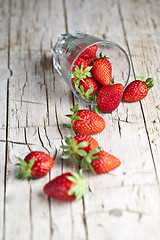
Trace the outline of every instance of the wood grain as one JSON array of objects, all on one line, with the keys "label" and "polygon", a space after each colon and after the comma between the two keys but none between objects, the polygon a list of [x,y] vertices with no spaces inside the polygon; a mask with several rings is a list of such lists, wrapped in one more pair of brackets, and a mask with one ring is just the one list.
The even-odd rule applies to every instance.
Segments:
[{"label": "wood grain", "polygon": [[[5,240],[42,240],[57,240],[61,239],[72,240],[93,240],[97,239],[104,240],[160,240],[160,190],[159,186],[160,178],[160,162],[159,158],[160,152],[160,85],[159,80],[160,74],[159,61],[160,49],[159,45],[160,33],[160,4],[158,0],[151,1],[97,0],[90,1],[84,0],[46,0],[24,0],[20,1],[14,0],[0,1],[0,7],[0,59],[0,153],[1,157],[0,166],[0,239]],[[80,202],[64,203],[47,197],[43,192],[43,186],[50,180],[64,172],[73,171],[78,171],[78,167],[71,157],[67,160],[61,160],[62,151],[60,147],[64,142],[64,136],[71,136],[70,130],[62,127],[63,123],[70,123],[65,116],[77,100],[82,108],[94,109],[78,101],[73,95],[69,87],[52,66],[52,56],[50,50],[61,33],[70,32],[74,30],[79,30],[120,44],[127,52],[131,61],[131,71],[130,82],[143,73],[148,77],[154,77],[155,85],[146,98],[140,102],[132,103],[121,102],[117,110],[110,114],[100,114],[106,120],[106,127],[102,133],[94,135],[103,149],[120,158],[122,166],[107,174],[96,176],[89,171],[85,171],[84,176],[88,182],[88,191]],[[21,181],[16,178],[18,172],[17,157],[22,157],[32,150],[41,150],[51,155],[55,161],[54,166],[49,174],[41,180]]]}]

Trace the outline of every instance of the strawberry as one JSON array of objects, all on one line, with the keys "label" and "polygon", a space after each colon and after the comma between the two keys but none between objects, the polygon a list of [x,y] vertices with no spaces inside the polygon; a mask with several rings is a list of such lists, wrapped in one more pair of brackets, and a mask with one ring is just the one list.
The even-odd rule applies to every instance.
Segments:
[{"label": "strawberry", "polygon": [[97,110],[100,109],[100,111],[107,113],[114,111],[118,106],[120,103],[123,93],[124,88],[122,84],[118,83],[116,84],[104,86],[98,91],[97,100],[96,100],[98,108],[96,108]]},{"label": "strawberry", "polygon": [[75,85],[76,90],[80,95],[81,97],[85,99],[89,99],[92,95],[96,93],[98,89],[98,85],[96,79],[95,81],[92,77],[88,77],[85,79],[80,81],[79,85],[77,85],[79,86]]},{"label": "strawberry", "polygon": [[80,200],[82,197],[85,191],[85,185],[86,183],[82,175],[75,172],[68,172],[58,176],[46,184],[43,189],[44,193],[48,195],[50,197],[63,201],[69,201]]},{"label": "strawberry", "polygon": [[79,57],[78,57],[75,62],[73,66],[71,76],[72,80],[72,84],[74,87],[75,83],[78,85],[79,85],[80,80],[83,79],[87,78],[88,77],[92,77],[91,73],[90,72],[90,71],[92,67],[91,68],[88,64],[83,58]]},{"label": "strawberry", "polygon": [[92,61],[90,65],[92,66],[91,73],[93,78],[97,80],[99,82],[104,85],[109,85],[111,83],[112,67],[110,62],[106,57],[102,57],[100,54],[100,58],[97,58]]},{"label": "strawberry", "polygon": [[96,58],[97,58],[96,55],[95,56],[85,59],[88,64],[90,65],[92,61]]},{"label": "strawberry", "polygon": [[71,119],[71,126],[66,124],[63,124],[64,128],[65,127],[71,128],[73,133],[75,134],[75,132],[80,134],[84,134],[89,135],[95,134],[100,132],[104,129],[106,124],[105,123],[104,119],[96,113],[87,109],[85,109],[79,110],[79,105],[77,102],[73,107],[73,108],[69,109],[74,113],[71,115],[65,115]]},{"label": "strawberry", "polygon": [[143,73],[139,79],[132,82],[127,86],[123,94],[122,100],[129,102],[135,102],[143,99],[147,96],[148,92],[148,90],[154,86],[154,79],[152,78],[147,78],[145,82]]},{"label": "strawberry", "polygon": [[97,45],[93,45],[89,47],[83,51],[80,55],[80,57],[86,59],[90,58],[95,57],[96,53],[98,49],[98,46]]},{"label": "strawberry", "polygon": [[84,169],[89,168],[95,173],[98,174],[102,174],[110,171],[116,168],[121,164],[120,160],[116,157],[103,150],[98,149],[100,148],[96,148],[92,150],[91,150],[87,156],[84,156],[83,160],[82,158],[82,164],[84,167]]},{"label": "strawberry", "polygon": [[20,158],[18,158],[20,162],[21,163],[19,163],[15,165],[19,165],[21,168],[19,172],[17,177],[20,179],[23,179],[40,178],[46,175],[51,169],[54,164],[54,160],[47,154],[43,152],[39,151],[34,151],[30,153],[24,158],[24,160]]},{"label": "strawberry", "polygon": [[78,57],[74,63],[73,67],[73,71],[76,65],[77,66],[80,68],[83,63],[83,69],[87,69],[85,68],[89,67],[89,65],[86,60],[80,57]]},{"label": "strawberry", "polygon": [[99,146],[98,142],[92,137],[88,135],[77,135],[73,138],[71,138],[65,137],[65,141],[67,145],[64,146],[64,145],[60,147],[63,149],[63,153],[62,158],[65,159],[69,158],[71,155],[75,161],[76,162],[79,164],[80,164],[82,158],[86,155],[93,149]]}]

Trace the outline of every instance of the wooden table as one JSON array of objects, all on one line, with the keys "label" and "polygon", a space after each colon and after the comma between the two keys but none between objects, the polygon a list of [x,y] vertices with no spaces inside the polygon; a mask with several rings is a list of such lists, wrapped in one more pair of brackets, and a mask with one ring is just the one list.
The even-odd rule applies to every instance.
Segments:
[{"label": "wooden table", "polygon": [[[90,1],[86,0],[21,0],[0,0],[0,157],[0,239],[5,240],[123,240],[160,240],[160,234],[160,85],[160,0],[138,0],[94,0]],[[60,34],[76,30],[74,29],[116,42],[122,46],[129,55],[131,62],[131,71],[130,82],[142,73],[147,77],[152,76],[155,81],[155,85],[144,100],[134,103],[121,103],[118,108],[111,114],[99,114],[106,120],[106,127],[103,132],[94,136],[98,141],[102,148],[120,158],[122,165],[110,173],[96,176],[89,171],[85,171],[84,176],[88,182],[88,190],[83,199],[77,202],[67,203],[48,198],[43,192],[43,186],[51,179],[65,172],[79,170],[71,158],[67,160],[61,160],[62,151],[60,147],[64,141],[64,137],[72,135],[70,130],[62,127],[63,122],[70,123],[65,116],[76,101],[69,88],[62,78],[52,67],[52,55],[50,50]],[[39,180],[23,181],[17,179],[18,167],[14,165],[18,162],[17,157],[23,157],[32,150],[40,150],[49,153],[55,160],[54,166],[47,176]],[[90,107],[80,103],[81,109]]]}]

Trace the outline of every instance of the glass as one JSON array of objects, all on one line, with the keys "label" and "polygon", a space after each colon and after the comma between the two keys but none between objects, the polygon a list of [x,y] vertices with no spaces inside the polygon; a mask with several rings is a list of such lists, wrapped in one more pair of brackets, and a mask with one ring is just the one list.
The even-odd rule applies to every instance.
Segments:
[{"label": "glass", "polygon": [[67,83],[76,97],[85,103],[92,105],[96,105],[96,102],[92,102],[86,99],[84,99],[78,94],[71,81],[71,77],[72,69],[76,60],[83,51],[89,47],[96,44],[98,48],[96,55],[98,57],[100,53],[107,56],[112,66],[112,75],[114,78],[114,83],[121,83],[125,87],[129,79],[130,73],[130,62],[127,54],[123,48],[119,45],[113,42],[100,39],[94,36],[89,35],[78,31],[76,31],[66,34],[61,34],[58,39],[57,43],[55,44],[51,50],[53,57],[53,64],[55,68]]}]

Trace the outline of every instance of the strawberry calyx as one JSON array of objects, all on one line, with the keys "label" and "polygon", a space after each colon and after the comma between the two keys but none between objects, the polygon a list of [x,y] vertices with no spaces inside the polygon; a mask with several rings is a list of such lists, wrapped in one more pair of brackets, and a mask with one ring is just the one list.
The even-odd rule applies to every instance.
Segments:
[{"label": "strawberry calyx", "polygon": [[110,58],[105,55],[103,56],[102,52],[100,52],[99,57],[97,57],[92,60],[89,65],[93,65],[95,61],[95,60],[100,59],[108,59]]},{"label": "strawberry calyx", "polygon": [[82,174],[82,168],[79,172],[79,174],[76,172],[71,172],[71,176],[68,176],[67,179],[72,182],[75,183],[75,186],[71,187],[68,192],[68,195],[75,195],[75,197],[77,201],[81,199],[86,191],[86,182],[83,177]]},{"label": "strawberry calyx", "polygon": [[92,77],[91,73],[90,71],[92,67],[90,67],[90,66],[84,69],[83,68],[83,62],[80,67],[80,69],[77,64],[74,68],[74,71],[72,71],[71,75],[71,79],[72,77],[73,79],[76,78],[76,80],[74,80],[74,83],[77,83],[78,86],[81,79],[82,80],[88,77]]},{"label": "strawberry calyx", "polygon": [[89,99],[93,92],[93,88],[91,88],[93,87],[89,88],[85,93],[83,85],[80,85],[78,88],[77,85],[75,85],[76,90],[83,99]]},{"label": "strawberry calyx", "polygon": [[68,157],[72,156],[76,163],[79,164],[81,163],[81,159],[80,156],[83,157],[87,155],[86,151],[85,151],[82,149],[80,149],[86,147],[90,144],[86,141],[83,141],[77,144],[75,139],[73,138],[71,138],[65,137],[65,143],[68,145],[64,145],[60,147],[63,149],[63,153],[62,158],[65,159],[70,158]]},{"label": "strawberry calyx", "polygon": [[145,83],[148,89],[148,90],[152,88],[154,85],[154,79],[152,78],[147,78],[144,82],[144,74],[143,74],[138,78],[136,79]]},{"label": "strawberry calyx", "polygon": [[99,58],[104,59],[108,59],[110,58],[105,55],[103,57],[102,51],[101,53],[100,51]]},{"label": "strawberry calyx", "polygon": [[94,169],[91,164],[93,160],[101,158],[100,157],[95,155],[100,152],[101,148],[102,147],[97,147],[93,149],[85,156],[84,156],[81,162],[82,166],[83,166],[83,170],[90,168],[93,173],[95,173]]},{"label": "strawberry calyx", "polygon": [[24,179],[22,180],[27,179],[32,179],[33,177],[31,173],[31,168],[33,167],[35,160],[33,159],[30,160],[28,164],[27,162],[20,158],[17,159],[21,162],[16,164],[17,165],[21,167],[21,170],[20,168],[19,172],[17,176],[18,179]]},{"label": "strawberry calyx", "polygon": [[82,118],[78,116],[77,117],[78,110],[79,112],[80,107],[78,103],[77,103],[72,107],[74,108],[70,108],[70,111],[74,112],[72,113],[74,114],[70,114],[66,115],[67,117],[71,119],[71,125],[65,124],[63,124],[63,127],[66,128],[71,128],[73,134],[76,135],[76,134],[73,128],[73,124],[72,124],[74,120],[82,120]]}]

